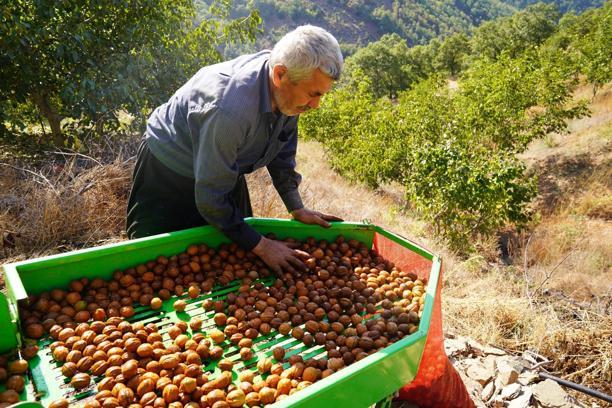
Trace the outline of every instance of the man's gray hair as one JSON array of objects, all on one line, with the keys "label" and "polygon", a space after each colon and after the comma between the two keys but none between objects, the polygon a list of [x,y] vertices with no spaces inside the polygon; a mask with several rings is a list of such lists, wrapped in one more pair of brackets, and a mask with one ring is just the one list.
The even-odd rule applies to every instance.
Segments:
[{"label": "man's gray hair", "polygon": [[325,74],[335,80],[339,80],[343,65],[343,57],[338,42],[329,32],[322,28],[310,25],[303,25],[288,33],[277,42],[270,54],[269,64],[271,68],[280,63],[286,67],[290,79],[295,81],[307,78],[314,70],[319,69]]}]

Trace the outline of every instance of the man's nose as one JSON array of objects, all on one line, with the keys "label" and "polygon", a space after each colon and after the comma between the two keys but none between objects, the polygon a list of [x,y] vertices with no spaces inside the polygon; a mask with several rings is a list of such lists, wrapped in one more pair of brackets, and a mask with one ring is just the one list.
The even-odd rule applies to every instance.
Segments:
[{"label": "man's nose", "polygon": [[307,105],[312,109],[316,109],[319,107],[320,103],[320,96],[314,98],[312,98]]}]

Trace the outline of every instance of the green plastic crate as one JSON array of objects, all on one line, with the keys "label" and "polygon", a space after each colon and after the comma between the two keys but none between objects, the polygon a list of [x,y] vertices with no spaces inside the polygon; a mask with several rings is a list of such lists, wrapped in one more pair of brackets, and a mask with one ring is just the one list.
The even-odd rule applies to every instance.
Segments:
[{"label": "green plastic crate", "polygon": [[[248,219],[247,222],[262,234],[273,233],[279,238],[291,237],[297,239],[313,238],[332,240],[339,235],[365,242],[404,270],[413,271],[423,278],[427,278],[426,300],[418,331],[350,366],[275,404],[274,407],[366,407],[377,403],[381,406],[389,406],[389,397],[403,385],[412,381],[417,371],[426,340],[442,262],[436,255],[404,238],[371,224],[363,223],[334,223],[330,229],[302,224],[291,220],[269,219]],[[110,279],[114,270],[130,267],[154,259],[160,255],[170,256],[182,252],[191,244],[205,243],[213,248],[229,240],[210,225],[196,228],[10,264],[3,266],[8,297],[7,303],[0,296],[0,353],[7,352],[21,343],[18,328],[17,305],[28,301],[28,294],[35,294],[58,287],[66,287],[71,280],[85,277]],[[44,406],[62,395],[73,402],[85,399],[94,393],[95,385],[76,394],[65,381],[57,365],[52,360],[48,348],[49,340],[39,342],[41,349],[37,357],[30,361],[31,374],[29,383],[33,383],[23,392],[22,399],[29,402],[37,401]],[[166,340],[168,327],[178,320],[188,321],[192,316],[199,316],[205,321],[203,329],[211,328],[213,312],[205,312],[200,303],[207,298],[221,298],[238,287],[236,282],[223,287],[215,287],[212,292],[193,300],[183,296],[189,302],[186,311],[178,314],[171,309],[174,298],[166,302],[161,310],[155,311],[142,307],[135,308],[136,314],[130,321],[156,322]],[[283,336],[273,330],[268,336],[259,336],[254,345],[255,355],[270,355],[272,347],[279,346],[285,347],[288,356],[299,353],[306,358],[326,355],[323,346],[306,346],[289,336]],[[235,361],[234,372],[246,369],[255,369],[256,359],[242,363],[235,347],[226,341],[224,357]],[[216,365],[212,363],[205,369],[214,372]],[[269,283],[273,280],[268,278],[264,283]]]}]

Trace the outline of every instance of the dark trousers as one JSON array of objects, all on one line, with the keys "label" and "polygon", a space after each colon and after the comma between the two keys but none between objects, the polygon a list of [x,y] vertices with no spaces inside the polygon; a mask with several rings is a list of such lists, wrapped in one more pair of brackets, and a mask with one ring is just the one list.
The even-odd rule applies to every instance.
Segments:
[{"label": "dark trousers", "polygon": [[[128,202],[126,228],[128,237],[131,239],[207,225],[206,221],[198,211],[195,202],[195,180],[178,174],[161,163],[149,150],[147,142],[143,140],[139,148],[133,176],[133,180]],[[231,194],[235,202],[245,217],[252,217],[252,208],[245,178],[241,174]]]}]

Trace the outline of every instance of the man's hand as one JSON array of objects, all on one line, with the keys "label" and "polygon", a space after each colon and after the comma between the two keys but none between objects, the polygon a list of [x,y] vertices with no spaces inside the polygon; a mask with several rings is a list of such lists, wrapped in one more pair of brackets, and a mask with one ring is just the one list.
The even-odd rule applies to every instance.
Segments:
[{"label": "man's hand", "polygon": [[300,258],[307,259],[310,255],[303,251],[291,248],[292,244],[286,242],[273,240],[263,237],[259,243],[253,248],[253,252],[258,256],[278,275],[282,274],[282,270],[284,269],[290,272],[301,271],[306,271],[307,267]]},{"label": "man's hand", "polygon": [[310,210],[306,208],[302,208],[297,210],[292,211],[291,213],[294,219],[301,222],[305,224],[317,224],[322,226],[328,228],[332,225],[327,221],[344,221],[340,218],[332,215],[325,214],[317,211]]}]

